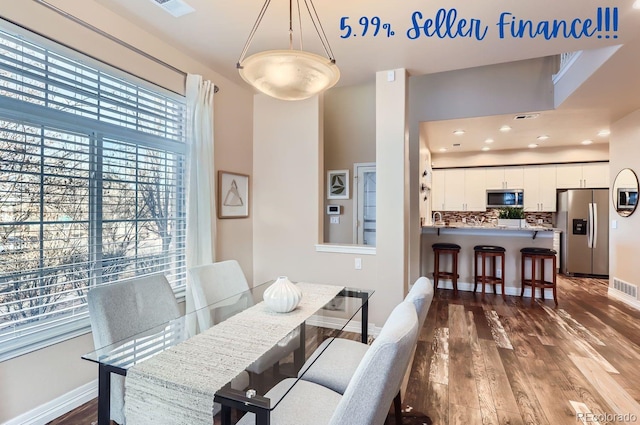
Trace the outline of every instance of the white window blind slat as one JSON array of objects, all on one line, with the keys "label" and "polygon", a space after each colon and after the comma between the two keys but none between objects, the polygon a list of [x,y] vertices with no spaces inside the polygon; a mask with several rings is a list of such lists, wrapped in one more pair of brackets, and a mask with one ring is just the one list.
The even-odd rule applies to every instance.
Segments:
[{"label": "white window blind slat", "polygon": [[[87,325],[86,294],[91,287],[159,272],[164,273],[176,289],[183,288],[186,280],[185,246],[184,169],[185,162],[184,100],[109,74],[107,67],[95,66],[65,56],[63,47],[58,52],[39,46],[37,42],[0,30],[0,361],[31,349],[75,335]],[[19,111],[41,111],[38,115]]]}]

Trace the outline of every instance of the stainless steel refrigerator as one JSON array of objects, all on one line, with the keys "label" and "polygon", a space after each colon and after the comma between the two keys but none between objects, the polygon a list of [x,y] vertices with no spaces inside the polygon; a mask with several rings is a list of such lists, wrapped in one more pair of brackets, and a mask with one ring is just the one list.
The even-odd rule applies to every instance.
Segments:
[{"label": "stainless steel refrigerator", "polygon": [[608,229],[610,197],[608,189],[577,189],[558,192],[558,205],[557,226],[562,230],[561,241],[561,272],[570,275],[579,274],[583,275],[608,276],[609,272],[609,240]]}]

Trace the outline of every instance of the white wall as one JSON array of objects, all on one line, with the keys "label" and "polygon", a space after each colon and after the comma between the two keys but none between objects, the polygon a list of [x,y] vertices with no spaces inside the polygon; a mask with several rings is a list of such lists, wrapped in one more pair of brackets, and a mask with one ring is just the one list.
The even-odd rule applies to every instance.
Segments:
[{"label": "white wall", "polygon": [[[74,1],[52,0],[54,4],[184,71],[200,74],[216,83],[221,89],[215,98],[215,142],[216,168],[250,174],[252,170],[252,108],[253,94],[245,88],[235,85],[204,65],[111,12],[92,0]],[[97,369],[88,362],[80,359],[80,355],[93,350],[91,335],[85,335],[27,355],[0,363],[0,423],[10,420],[97,378]],[[1,13],[3,17],[136,75],[180,93],[184,92],[184,77],[130,51],[31,1],[17,1],[1,0]],[[252,219],[222,220],[218,222],[218,259],[238,258],[249,280],[252,276]]]},{"label": "white wall", "polygon": [[[638,237],[640,230],[640,210],[636,210],[630,217],[622,217],[617,214],[614,208],[610,208],[610,220],[617,220],[617,229],[610,229],[610,238],[609,242],[610,286],[612,286],[614,277],[621,279],[632,284],[640,286],[640,279],[638,275],[637,262],[640,257],[640,243]],[[617,121],[611,126],[610,149],[610,164],[611,188],[619,171],[625,168],[630,168],[638,175],[640,175],[640,142],[640,109]]]},{"label": "white wall", "polygon": [[[265,160],[254,162],[254,283],[264,282],[284,273],[295,281],[308,281],[372,289],[377,290],[370,303],[370,321],[381,327],[392,308],[404,297],[405,279],[405,203],[402,188],[405,183],[405,103],[406,79],[402,70],[394,84],[385,83],[386,88],[376,84],[376,154],[378,166],[377,202],[378,208],[378,243],[376,255],[326,253],[316,252],[315,245],[323,239],[321,209],[325,198],[322,182],[324,177],[322,123],[322,103],[319,97],[297,102],[285,102],[259,95],[254,98],[254,156]],[[354,270],[355,257],[362,258],[362,270]]]},{"label": "white wall", "polygon": [[[324,154],[325,170],[332,170],[349,169],[351,178],[350,199],[344,200],[326,200],[326,195],[324,205],[330,204],[341,205],[343,209],[339,224],[330,224],[328,215],[324,214],[324,241],[328,243],[347,244],[354,243],[353,225],[354,209],[354,163],[364,163],[375,162],[376,153],[375,128],[375,83],[361,85],[335,88],[326,92],[324,96]],[[326,186],[326,171],[323,180]]]},{"label": "white wall", "polygon": [[553,148],[519,149],[481,152],[432,153],[432,164],[434,168],[469,167],[507,165],[523,165],[580,162],[609,161],[609,143],[600,143],[587,146],[569,146]]}]

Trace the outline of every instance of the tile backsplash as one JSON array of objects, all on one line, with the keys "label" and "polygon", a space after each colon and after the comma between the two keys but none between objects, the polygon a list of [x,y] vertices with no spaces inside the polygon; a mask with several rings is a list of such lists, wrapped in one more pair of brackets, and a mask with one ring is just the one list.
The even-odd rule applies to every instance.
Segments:
[{"label": "tile backsplash", "polygon": [[[484,212],[474,212],[440,211],[443,221],[447,224],[459,222],[462,222],[464,217],[468,223],[472,220],[480,220],[484,217],[484,223],[497,223],[500,208],[489,208]],[[539,225],[538,220],[542,220],[543,225],[553,225],[553,213],[549,212],[526,212],[525,217],[528,224],[535,225]]]}]

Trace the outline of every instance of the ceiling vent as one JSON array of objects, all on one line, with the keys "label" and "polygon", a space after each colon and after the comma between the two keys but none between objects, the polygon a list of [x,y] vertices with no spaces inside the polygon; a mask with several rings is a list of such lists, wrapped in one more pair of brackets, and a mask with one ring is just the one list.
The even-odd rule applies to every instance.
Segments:
[{"label": "ceiling vent", "polygon": [[538,118],[540,114],[538,113],[535,113],[531,114],[524,114],[516,115],[514,118],[514,120],[522,120],[533,119]]},{"label": "ceiling vent", "polygon": [[151,0],[152,2],[160,7],[170,14],[175,17],[180,17],[190,13],[195,12],[195,9],[182,0]]}]

